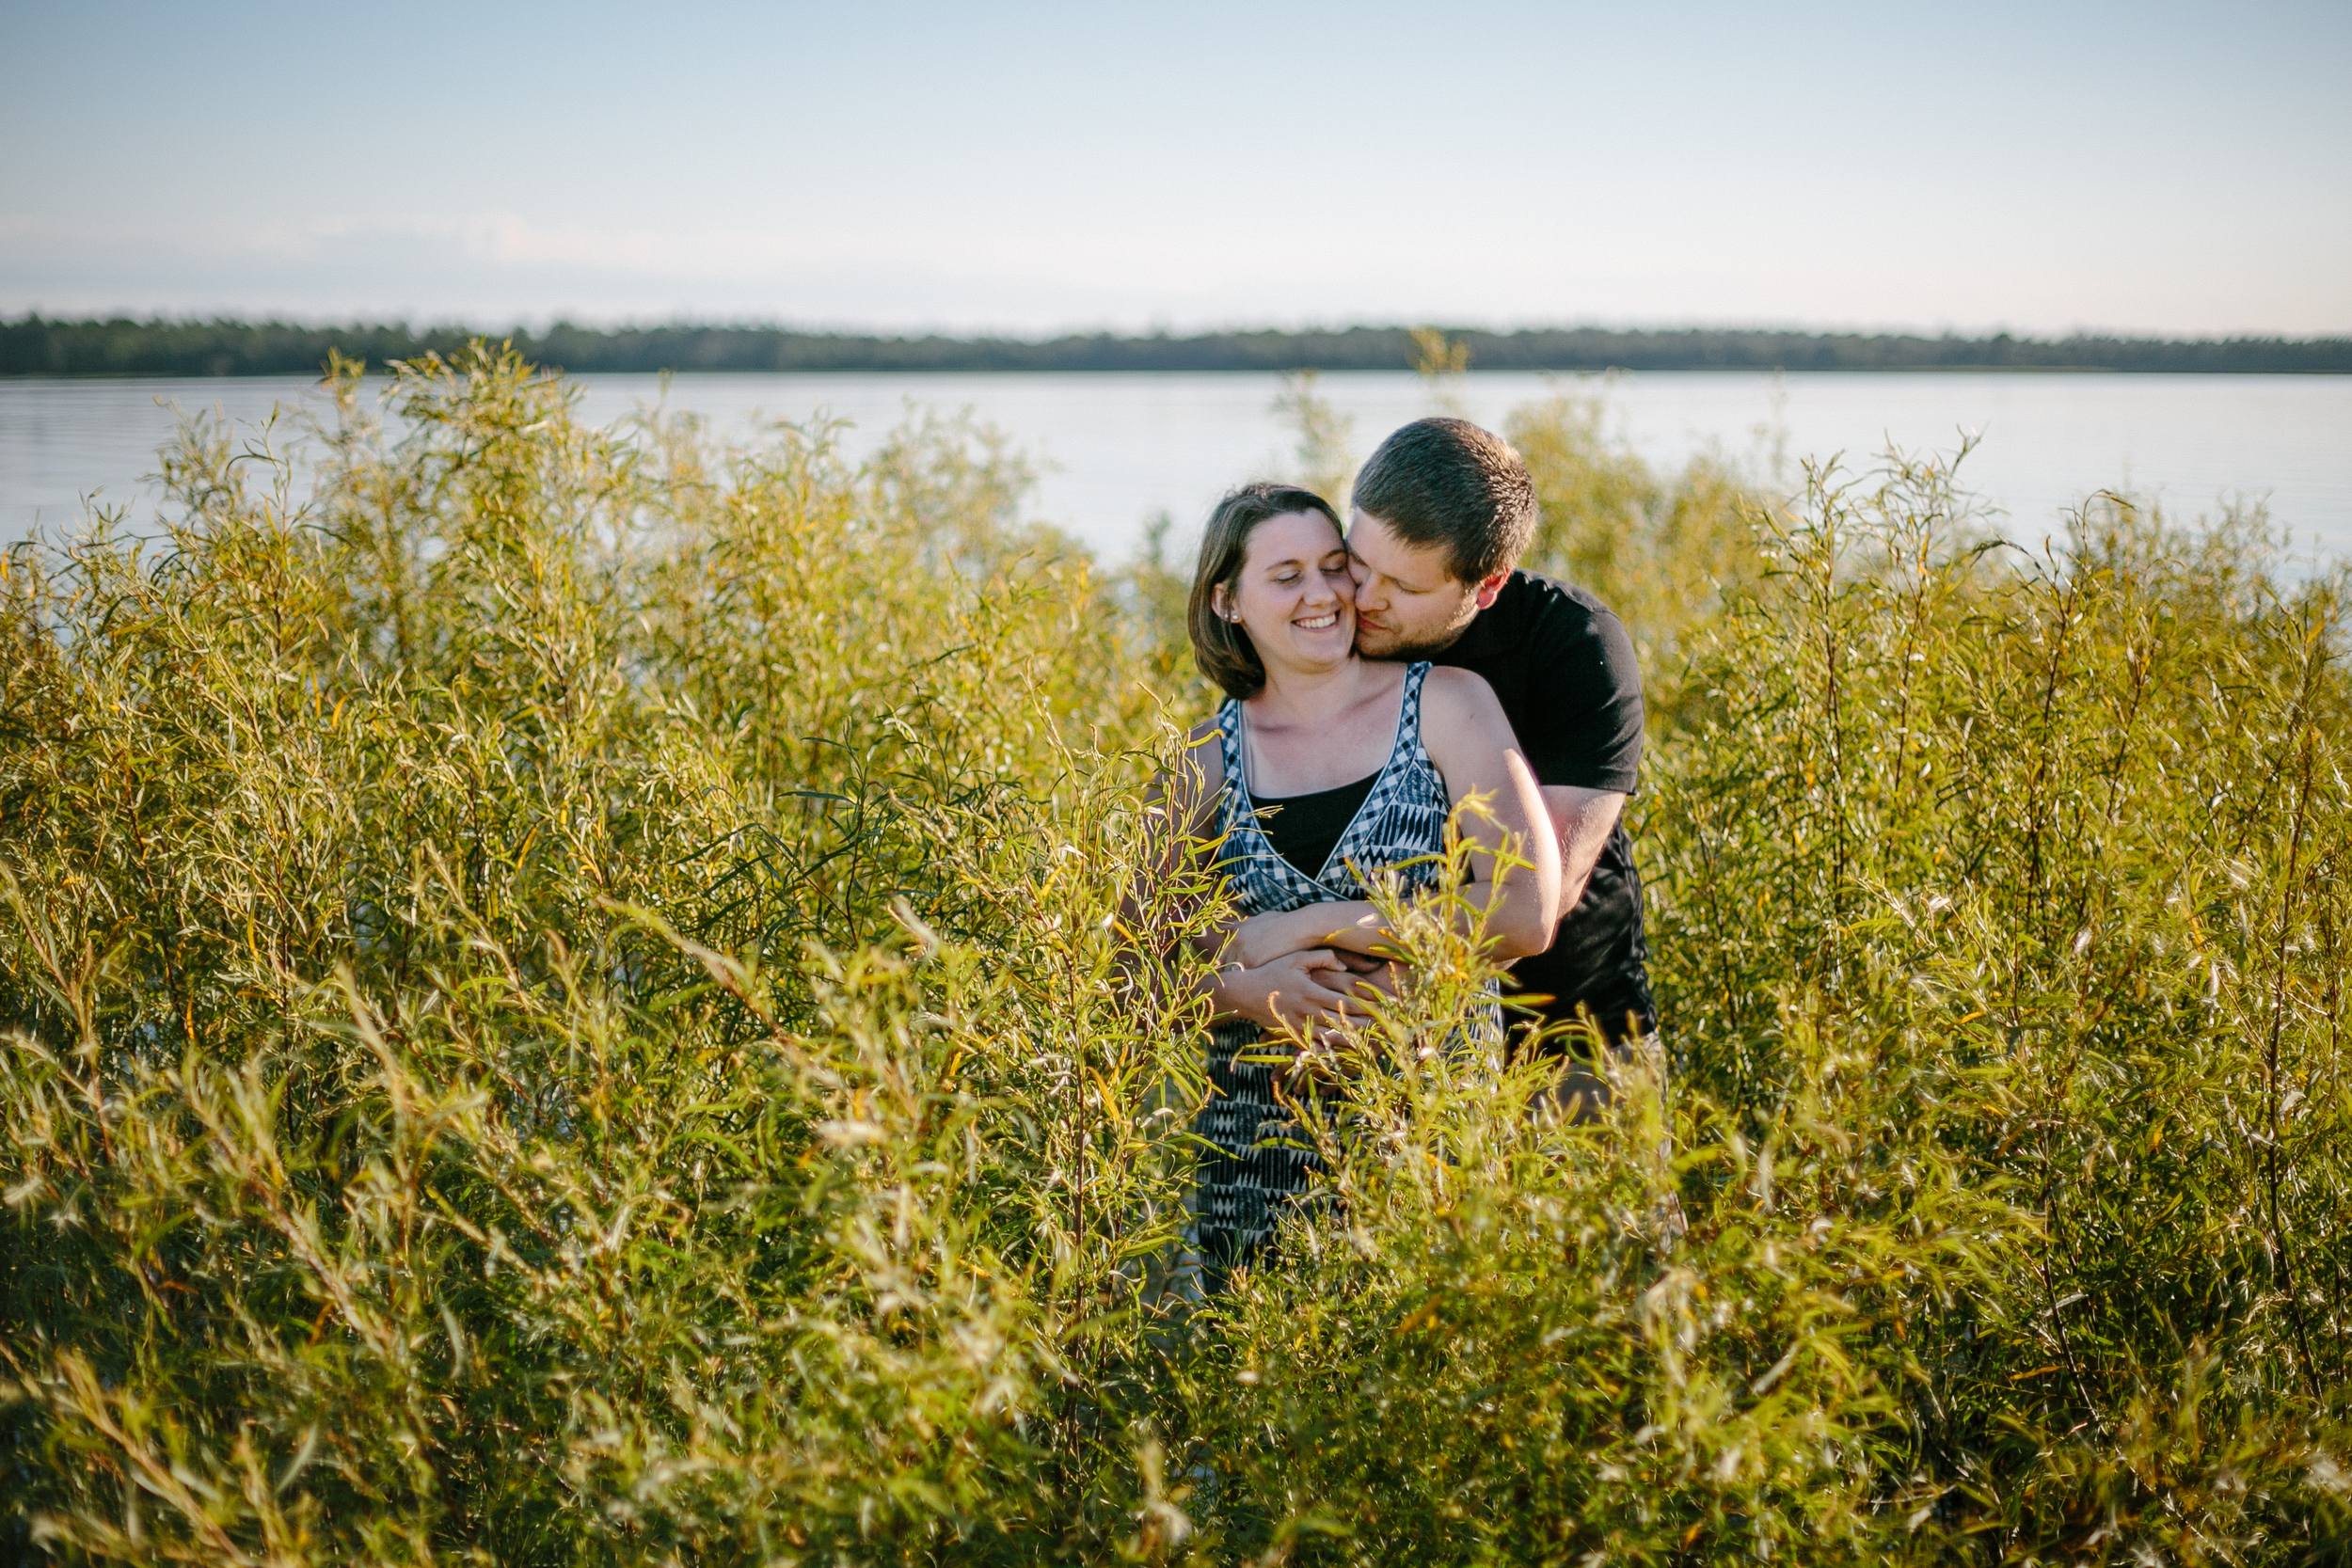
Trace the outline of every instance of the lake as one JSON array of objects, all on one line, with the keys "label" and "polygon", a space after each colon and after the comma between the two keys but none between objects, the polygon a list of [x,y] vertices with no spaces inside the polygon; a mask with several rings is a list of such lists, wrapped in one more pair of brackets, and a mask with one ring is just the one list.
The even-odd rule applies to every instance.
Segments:
[{"label": "lake", "polygon": [[[1892,441],[1911,451],[1952,451],[1965,431],[1981,438],[1962,475],[2000,514],[2009,535],[2031,543],[2062,531],[2062,511],[2101,487],[2129,487],[2191,517],[2234,499],[2265,499],[2301,553],[2352,556],[2352,377],[1939,373],[1862,374],[1647,373],[1603,378],[1472,372],[1458,387],[1466,415],[1498,427],[1512,407],[1571,388],[1603,393],[1617,435],[1651,461],[1671,466],[1709,448],[1762,467],[1776,443],[1789,462],[1840,453],[1859,467]],[[1229,484],[1282,468],[1291,439],[1271,407],[1279,383],[1271,374],[713,374],[673,378],[668,404],[706,416],[721,434],[744,434],[756,418],[804,420],[821,411],[853,421],[852,449],[868,447],[914,406],[969,411],[1005,432],[1045,468],[1031,508],[1114,559],[1130,551],[1149,518],[1166,510],[1186,532]],[[58,533],[82,516],[84,497],[132,505],[135,524],[153,517],[155,450],[174,429],[174,409],[214,408],[243,424],[320,404],[306,378],[0,382],[0,542]],[[1325,374],[1321,392],[1354,421],[1359,456],[1392,426],[1430,411],[1428,387],[1409,372]],[[605,423],[663,396],[657,376],[583,376],[585,417]]]}]

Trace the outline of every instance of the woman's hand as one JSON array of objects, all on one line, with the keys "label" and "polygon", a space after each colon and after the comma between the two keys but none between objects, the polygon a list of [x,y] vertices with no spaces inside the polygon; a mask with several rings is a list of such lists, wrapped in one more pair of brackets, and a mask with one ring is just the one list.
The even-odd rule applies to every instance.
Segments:
[{"label": "woman's hand", "polygon": [[1347,962],[1330,951],[1318,949],[1282,954],[1263,964],[1219,973],[1210,997],[1220,1016],[1239,1016],[1273,1030],[1312,1034],[1362,1022],[1366,1016],[1357,987],[1359,978]]}]

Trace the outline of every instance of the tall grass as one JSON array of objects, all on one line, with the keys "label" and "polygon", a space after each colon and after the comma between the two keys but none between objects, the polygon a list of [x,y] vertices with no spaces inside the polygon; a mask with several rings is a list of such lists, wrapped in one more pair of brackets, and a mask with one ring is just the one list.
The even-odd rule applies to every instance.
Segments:
[{"label": "tall grass", "polygon": [[1719,617],[1730,597],[1752,585],[1764,566],[1755,537],[1756,515],[1784,489],[1776,459],[1762,473],[1716,451],[1694,455],[1677,474],[1662,475],[1611,434],[1605,383],[1565,383],[1549,398],[1513,411],[1506,432],[1526,459],[1539,497],[1539,527],[1525,562],[1529,567],[1589,588],[1619,613],[1635,639],[1645,670],[1661,673],[1680,665],[1686,633]]},{"label": "tall grass", "polygon": [[920,420],[855,464],[826,429],[778,427],[732,451],[672,418],[584,429],[566,385],[486,350],[402,372],[389,438],[346,372],[314,502],[291,511],[276,460],[199,426],[168,456],[178,526],[143,548],[101,529],[67,552],[8,556],[0,799],[1,1472],[16,1555],[55,1561],[1083,1561],[2320,1560],[2352,1531],[2345,1418],[2344,756],[2342,582],[2280,577],[2256,519],[2187,533],[2116,501],[2043,556],[1985,548],[1948,470],[1905,462],[1769,507],[1724,475],[1690,528],[1575,405],[1525,411],[1512,428],[1544,481],[1550,542],[1650,625],[1656,744],[1639,820],[1670,1060],[1629,1064],[1611,1119],[1566,1128],[1523,1114],[1533,1080],[1448,1041],[1484,971],[1434,915],[1410,925],[1427,983],[1377,1026],[1352,1089],[1310,1118],[1332,1176],[1271,1269],[1204,1303],[1173,1273],[1188,1180],[1184,1115],[1201,1085],[1177,936],[1215,911],[1200,885],[1133,886],[1155,845],[1147,784],[1202,701],[1149,567],[1121,581],[1014,515],[1026,472],[980,431]]}]

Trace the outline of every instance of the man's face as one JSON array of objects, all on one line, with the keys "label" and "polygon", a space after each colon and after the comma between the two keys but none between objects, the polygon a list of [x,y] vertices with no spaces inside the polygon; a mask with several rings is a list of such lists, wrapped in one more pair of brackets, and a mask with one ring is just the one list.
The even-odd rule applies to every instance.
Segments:
[{"label": "man's face", "polygon": [[1464,583],[1453,575],[1451,554],[1445,547],[1411,545],[1400,539],[1382,518],[1357,508],[1346,538],[1356,584],[1356,650],[1365,657],[1396,658],[1439,651],[1457,640],[1479,611],[1491,604],[1509,574],[1505,570],[1478,584]]}]

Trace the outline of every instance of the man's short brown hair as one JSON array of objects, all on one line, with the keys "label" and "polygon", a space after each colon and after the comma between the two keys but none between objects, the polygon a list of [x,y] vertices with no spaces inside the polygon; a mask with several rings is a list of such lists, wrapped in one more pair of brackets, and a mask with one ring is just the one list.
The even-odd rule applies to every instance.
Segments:
[{"label": "man's short brown hair", "polygon": [[1454,578],[1474,584],[1514,566],[1534,537],[1538,514],[1534,487],[1520,454],[1501,437],[1462,419],[1428,418],[1403,426],[1382,443],[1355,480],[1352,505],[1387,524],[1404,543],[1419,546],[1444,546]]}]

